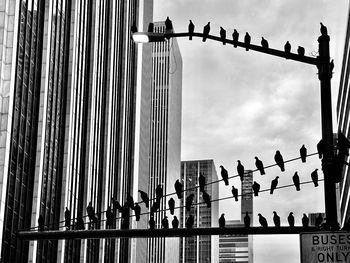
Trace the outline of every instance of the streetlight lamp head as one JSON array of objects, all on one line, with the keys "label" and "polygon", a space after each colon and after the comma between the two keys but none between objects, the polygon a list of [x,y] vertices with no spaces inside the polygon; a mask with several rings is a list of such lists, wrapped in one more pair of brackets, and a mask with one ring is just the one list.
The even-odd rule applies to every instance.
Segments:
[{"label": "streetlight lamp head", "polygon": [[132,38],[135,43],[140,43],[157,42],[164,42],[166,38],[164,33],[143,32],[142,32],[136,32],[132,34]]}]

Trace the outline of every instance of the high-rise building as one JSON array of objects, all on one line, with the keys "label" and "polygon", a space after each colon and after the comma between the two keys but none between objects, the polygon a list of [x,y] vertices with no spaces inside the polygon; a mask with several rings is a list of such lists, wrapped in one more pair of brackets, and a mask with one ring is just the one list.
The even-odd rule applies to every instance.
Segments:
[{"label": "high-rise building", "polygon": [[[98,1],[40,0],[3,0],[0,5],[0,133],[0,246],[1,262],[130,262],[131,242],[127,239],[113,239],[66,241],[44,241],[20,242],[15,237],[15,231],[32,228],[36,229],[40,216],[47,230],[57,229],[64,230],[64,212],[66,206],[71,212],[72,219],[80,215],[87,224],[86,207],[91,201],[98,219],[95,228],[104,228],[105,212],[114,199],[123,204],[129,195],[136,197],[138,176],[143,177],[135,171],[136,134],[143,124],[136,120],[142,88],[148,89],[151,71],[141,70],[142,62],[141,54],[148,51],[132,43],[130,27],[135,23],[142,31],[152,20],[153,0]],[[120,220],[115,220],[113,227],[120,228]],[[127,227],[134,226],[127,221]]]},{"label": "high-rise building", "polygon": [[[218,227],[218,221],[219,205],[218,201],[212,202],[210,208],[205,204],[198,186],[198,179],[201,172],[206,179],[206,183],[218,180],[216,169],[213,160],[196,160],[192,161],[181,161],[181,180],[184,186],[184,189],[193,189],[185,192],[180,204],[181,207],[185,205],[184,200],[185,202],[187,196],[194,193],[194,204],[189,212],[184,208],[181,209],[180,214],[180,227],[185,227],[186,220],[190,215],[194,215],[194,228],[207,227]],[[180,243],[180,262],[201,262],[218,262],[218,236],[203,236],[185,237],[181,238]],[[219,187],[217,183],[205,185],[205,190],[209,195],[212,200],[217,200]]]}]

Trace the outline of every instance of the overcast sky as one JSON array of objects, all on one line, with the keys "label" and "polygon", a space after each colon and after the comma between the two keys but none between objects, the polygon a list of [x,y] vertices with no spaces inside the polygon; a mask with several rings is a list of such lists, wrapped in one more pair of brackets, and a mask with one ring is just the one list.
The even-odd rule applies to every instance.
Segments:
[{"label": "overcast sky", "polygon": [[[319,82],[316,67],[238,48],[208,40],[204,43],[196,37],[193,41],[178,38],[178,42],[183,59],[182,160],[205,159],[214,159],[219,177],[220,173],[219,165],[224,165],[231,175],[236,174],[237,160],[241,160],[246,169],[255,169],[254,156],[258,156],[266,165],[273,164],[275,151],[279,149],[285,160],[299,157],[299,149],[304,143],[310,153],[316,152],[316,144],[321,139],[320,102]],[[317,56],[320,21],[326,25],[331,39],[331,56],[335,62],[332,90],[334,115],[333,121],[336,126],[335,108],[343,53],[349,0],[273,0],[269,1],[253,0],[154,0],[154,21],[164,21],[167,15],[171,18],[176,32],[186,32],[188,25],[188,20],[192,18],[196,32],[202,32],[205,24],[211,22],[211,34],[219,36],[220,25],[227,30],[227,38],[231,37],[233,29],[237,29],[242,40],[246,31],[250,33],[253,44],[260,44],[262,36],[269,41],[270,47],[283,50],[284,43],[289,39],[294,53],[299,45],[305,47],[305,54],[309,56]],[[271,226],[274,209],[281,216],[282,224],[287,225],[286,219],[290,211],[294,212],[297,224],[301,225],[301,218],[303,213],[324,211],[323,182],[316,188],[311,184],[301,186],[301,191],[297,193],[293,187],[277,190],[273,196],[266,192],[254,199],[254,225],[258,224],[258,213],[264,214]],[[254,263],[275,262],[293,263],[299,262],[299,236],[274,236],[254,237]],[[286,165],[286,171],[282,174],[277,166],[267,170],[266,175],[254,174],[254,180],[261,184],[262,189],[269,188],[271,180],[276,176],[280,176],[279,185],[291,184],[293,173],[297,170],[302,181],[309,181],[311,172],[316,168],[320,168],[320,161],[316,155],[308,159],[306,164],[302,164],[300,160]],[[220,204],[220,212],[226,213],[226,219],[240,219],[240,205],[231,199]],[[220,197],[231,196],[231,187],[226,187],[220,183]],[[239,178],[230,180],[230,185],[240,186]],[[322,171],[318,174],[323,177]]]}]

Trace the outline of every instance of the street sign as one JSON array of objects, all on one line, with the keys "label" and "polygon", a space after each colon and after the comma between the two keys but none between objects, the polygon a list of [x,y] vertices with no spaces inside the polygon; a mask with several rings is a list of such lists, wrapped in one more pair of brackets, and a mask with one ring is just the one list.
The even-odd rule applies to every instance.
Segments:
[{"label": "street sign", "polygon": [[324,231],[326,232],[305,233],[301,233],[300,236],[301,263],[330,263],[334,262],[339,263],[350,263],[350,232],[341,231],[335,232]]}]

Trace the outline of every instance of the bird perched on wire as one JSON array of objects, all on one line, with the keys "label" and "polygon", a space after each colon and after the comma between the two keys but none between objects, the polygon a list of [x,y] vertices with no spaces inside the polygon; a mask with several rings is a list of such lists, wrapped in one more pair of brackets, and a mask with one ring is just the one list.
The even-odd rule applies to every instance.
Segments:
[{"label": "bird perched on wire", "polygon": [[235,49],[237,47],[237,43],[239,39],[239,34],[237,30],[235,28],[234,31],[232,34],[232,35],[233,40],[234,44]]},{"label": "bird perched on wire", "polygon": [[112,211],[111,206],[108,206],[107,210],[106,211],[106,228],[109,229],[107,228],[112,228],[113,224],[114,215],[113,215]]},{"label": "bird perched on wire", "polygon": [[322,157],[324,150],[324,146],[322,138],[317,145],[317,150],[319,157],[319,159],[322,159]]},{"label": "bird perched on wire", "polygon": [[244,42],[246,46],[246,51],[250,50],[249,49],[250,44],[251,40],[251,38],[248,32],[247,31],[244,39]]},{"label": "bird perched on wire", "polygon": [[134,210],[136,221],[139,221],[140,220],[141,208],[138,204],[139,203],[135,203],[134,207],[133,211]]},{"label": "bird perched on wire", "polygon": [[67,230],[71,229],[70,228],[71,222],[71,212],[66,206],[65,211],[65,225]]},{"label": "bird perched on wire", "polygon": [[303,144],[301,148],[300,149],[300,156],[303,163],[307,162],[306,161],[307,154],[307,150],[304,144]]},{"label": "bird perched on wire", "polygon": [[151,209],[151,213],[153,213],[157,212],[157,211],[160,207],[160,202],[156,201],[155,201],[152,206]]},{"label": "bird perched on wire", "polygon": [[316,168],[311,174],[311,178],[313,182],[315,187],[318,187],[318,172],[317,174],[318,169]]},{"label": "bird perched on wire", "polygon": [[179,179],[177,179],[174,185],[176,193],[179,199],[183,198],[182,197],[183,190],[183,186],[180,182]]},{"label": "bird perched on wire", "polygon": [[296,191],[300,191],[300,179],[297,172],[296,171],[292,178],[294,184],[296,188]]},{"label": "bird perched on wire", "polygon": [[323,221],[323,218],[321,213],[320,212],[316,218],[315,222],[315,226],[317,227],[320,227]]},{"label": "bird perched on wire", "polygon": [[252,187],[252,188],[254,192],[254,196],[258,196],[258,194],[260,190],[260,184],[259,184],[255,181],[254,180]]},{"label": "bird perched on wire", "polygon": [[280,168],[283,173],[285,171],[284,162],[283,158],[279,150],[277,150],[275,154],[274,159],[276,163]]},{"label": "bird perched on wire", "polygon": [[255,164],[257,168],[260,172],[261,175],[265,175],[264,166],[262,161],[258,159],[260,158],[256,157],[255,158]]},{"label": "bird perched on wire", "polygon": [[273,193],[276,188],[278,184],[278,180],[279,176],[275,176],[277,177],[271,181],[271,182],[270,194],[274,194]]},{"label": "bird perched on wire", "polygon": [[199,177],[199,181],[200,191],[203,192],[205,191],[206,178],[205,177],[203,174],[204,173],[200,173]]},{"label": "bird perched on wire", "polygon": [[238,189],[233,186],[232,187],[232,191],[231,189],[232,194],[235,199],[236,203],[238,200]]},{"label": "bird perched on wire", "polygon": [[226,169],[221,165],[220,167],[221,169],[221,174],[222,178],[225,183],[225,185],[229,185],[228,178],[228,173]]},{"label": "bird perched on wire", "polygon": [[150,229],[155,229],[155,221],[153,216],[151,216],[149,222]]},{"label": "bird perched on wire", "polygon": [[295,223],[295,218],[294,220],[293,212],[290,212],[288,218],[287,219],[290,227],[294,227]]},{"label": "bird perched on wire", "polygon": [[150,22],[148,26],[148,32],[152,33],[153,31],[154,33],[154,23]]},{"label": "bird perched on wire", "polygon": [[168,16],[165,21],[166,32],[169,33],[171,33],[173,29],[173,27],[172,22],[169,18]]},{"label": "bird perched on wire", "polygon": [[194,223],[194,216],[193,215],[189,215],[189,216],[186,221],[186,228],[192,228]]},{"label": "bird perched on wire", "polygon": [[220,35],[223,45],[226,45],[226,30],[224,28],[220,27]]},{"label": "bird perched on wire", "polygon": [[202,41],[205,42],[209,34],[210,30],[210,22],[208,22],[207,25],[204,26],[203,31],[203,37]]},{"label": "bird perched on wire", "polygon": [[302,219],[302,226],[304,227],[308,227],[309,225],[309,219],[304,212]]},{"label": "bird perched on wire", "polygon": [[207,206],[207,208],[210,208],[211,206],[211,202],[210,197],[208,193],[204,191],[202,194],[202,197]]},{"label": "bird perched on wire", "polygon": [[289,56],[291,52],[291,45],[288,40],[284,46],[284,49],[286,57],[286,58],[289,57]]},{"label": "bird perched on wire", "polygon": [[172,227],[175,229],[177,229],[179,225],[179,221],[175,215],[172,221]]},{"label": "bird perched on wire", "polygon": [[85,228],[85,224],[81,214],[80,213],[77,215],[76,228],[78,230],[84,230]]},{"label": "bird perched on wire", "polygon": [[219,226],[220,228],[224,228],[225,226],[225,219],[224,215],[225,215],[223,212],[218,220]]},{"label": "bird perched on wire", "polygon": [[262,36],[261,45],[264,49],[268,49],[269,47],[268,41],[263,37]]},{"label": "bird perched on wire", "polygon": [[113,203],[115,211],[116,210],[118,210],[119,213],[121,213],[122,206],[120,204],[116,199],[113,199]]},{"label": "bird perched on wire", "polygon": [[38,231],[44,231],[45,229],[45,224],[44,220],[45,221],[43,216],[40,214],[38,218]]},{"label": "bird perched on wire", "polygon": [[305,54],[305,49],[303,47],[299,46],[298,45],[297,53],[298,51],[298,55],[303,57]]},{"label": "bird perched on wire", "polygon": [[147,209],[148,207],[149,209],[149,198],[146,192],[142,191],[143,190],[138,190],[138,191],[140,194],[141,198],[144,203]]},{"label": "bird perched on wire", "polygon": [[134,201],[132,196],[130,195],[128,195],[127,198],[127,205],[132,209],[134,209]]},{"label": "bird perched on wire", "polygon": [[258,215],[259,217],[259,222],[262,227],[268,227],[268,224],[266,218],[264,217],[259,213]]},{"label": "bird perched on wire", "polygon": [[189,20],[190,24],[189,22],[188,28],[189,36],[189,40],[192,40],[192,38],[194,31],[195,26],[194,25],[192,21],[193,20]]},{"label": "bird perched on wire", "polygon": [[159,202],[160,202],[160,201],[163,196],[163,189],[161,185],[160,184],[158,185],[157,186],[155,191],[156,195],[156,201]]},{"label": "bird perched on wire", "polygon": [[161,222],[162,226],[164,229],[168,229],[169,227],[169,223],[167,218],[169,217],[165,216],[162,220]]},{"label": "bird perched on wire", "polygon": [[194,194],[193,193],[189,195],[186,199],[185,205],[186,207],[186,211],[187,211],[189,212],[191,208],[194,198]]},{"label": "bird perched on wire", "polygon": [[321,21],[320,23],[321,27],[320,28],[321,35],[325,36],[328,35],[327,29],[326,25],[325,27]]},{"label": "bird perched on wire", "polygon": [[281,225],[280,218],[275,210],[274,212],[273,210],[274,217],[273,215],[273,220],[274,224],[276,227],[280,227]]},{"label": "bird perched on wire", "polygon": [[241,163],[240,160],[238,160],[237,171],[241,181],[243,181],[244,173],[244,167]]},{"label": "bird perched on wire", "polygon": [[175,204],[175,200],[172,198],[170,198],[168,202],[170,213],[172,215],[174,215]]},{"label": "bird perched on wire", "polygon": [[250,226],[250,218],[248,212],[246,212],[246,214],[244,218],[244,224],[246,228],[249,228]]}]

